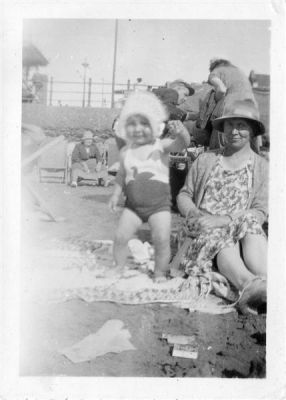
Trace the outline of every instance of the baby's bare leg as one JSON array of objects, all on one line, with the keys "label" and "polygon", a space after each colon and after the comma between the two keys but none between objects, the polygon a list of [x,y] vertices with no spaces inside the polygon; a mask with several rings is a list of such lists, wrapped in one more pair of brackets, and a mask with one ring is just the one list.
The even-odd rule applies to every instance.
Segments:
[{"label": "baby's bare leg", "polygon": [[150,216],[149,221],[148,221],[151,229],[152,237],[153,242],[155,250],[155,269],[154,274],[155,278],[164,277],[166,276],[169,270],[170,252],[170,244],[171,222],[171,213],[168,211],[162,211]]},{"label": "baby's bare leg", "polygon": [[113,253],[115,262],[118,267],[123,267],[125,266],[128,254],[128,242],[133,236],[142,223],[142,220],[133,212],[129,209],[125,208],[120,218],[115,236],[114,243]]}]

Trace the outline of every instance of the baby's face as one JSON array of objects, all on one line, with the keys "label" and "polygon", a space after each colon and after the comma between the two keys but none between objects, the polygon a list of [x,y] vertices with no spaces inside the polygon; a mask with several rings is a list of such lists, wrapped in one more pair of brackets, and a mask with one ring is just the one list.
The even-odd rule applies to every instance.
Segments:
[{"label": "baby's face", "polygon": [[126,126],[126,131],[127,139],[132,142],[132,143],[140,146],[143,145],[147,144],[152,143],[153,139],[153,134],[151,126],[147,118],[143,116],[139,115],[133,115],[127,119]]}]

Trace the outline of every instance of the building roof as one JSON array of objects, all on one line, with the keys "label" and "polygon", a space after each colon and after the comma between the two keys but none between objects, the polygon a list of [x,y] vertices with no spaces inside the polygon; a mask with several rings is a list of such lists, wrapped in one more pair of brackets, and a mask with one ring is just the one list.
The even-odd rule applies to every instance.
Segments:
[{"label": "building roof", "polygon": [[36,66],[44,66],[48,65],[48,61],[36,46],[35,47],[32,43],[26,42],[24,42],[22,52],[22,62],[23,66],[29,67]]}]

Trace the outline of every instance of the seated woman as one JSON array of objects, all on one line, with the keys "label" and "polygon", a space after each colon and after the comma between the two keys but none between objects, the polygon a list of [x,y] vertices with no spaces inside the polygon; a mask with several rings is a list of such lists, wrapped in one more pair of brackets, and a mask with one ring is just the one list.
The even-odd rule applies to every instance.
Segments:
[{"label": "seated woman", "polygon": [[251,143],[255,137],[264,133],[264,125],[260,122],[257,109],[252,102],[238,101],[226,110],[223,116],[212,121],[214,128],[221,132],[221,138],[224,148],[215,152],[206,152],[199,156],[190,168],[186,181],[177,198],[179,211],[186,217],[184,226],[179,236],[181,241],[190,236],[190,245],[186,253],[183,263],[186,272],[191,275],[193,270],[197,273],[205,273],[212,270],[215,261],[219,272],[241,293],[237,304],[241,311],[256,313],[266,307],[267,241],[262,225],[268,215],[268,162],[251,149]]},{"label": "seated woman", "polygon": [[107,175],[106,171],[103,170],[102,165],[102,158],[100,152],[98,148],[93,142],[93,135],[91,131],[85,131],[82,139],[82,143],[77,144],[74,149],[72,153],[72,161],[71,184],[72,187],[77,187],[78,178],[87,179],[94,179],[99,181],[103,179],[104,175]]}]

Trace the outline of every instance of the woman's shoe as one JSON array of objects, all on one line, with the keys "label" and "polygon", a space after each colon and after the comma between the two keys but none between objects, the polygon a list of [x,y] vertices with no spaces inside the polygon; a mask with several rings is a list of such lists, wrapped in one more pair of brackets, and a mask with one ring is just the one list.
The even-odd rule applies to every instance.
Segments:
[{"label": "woman's shoe", "polygon": [[242,291],[239,298],[237,302],[237,306],[241,313],[246,314],[250,313],[256,315],[260,313],[266,313],[267,295],[267,282],[265,278],[260,277],[256,277],[247,284]]}]

